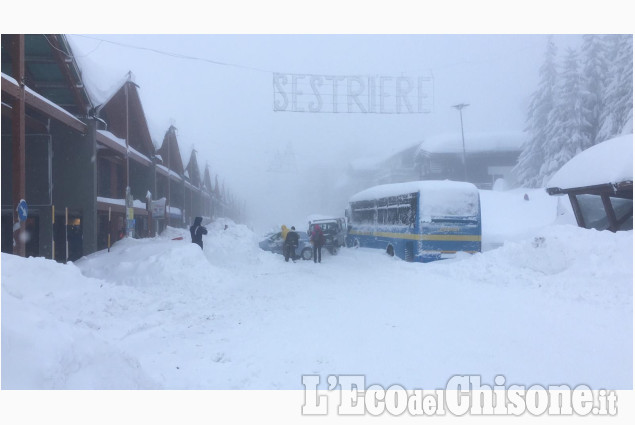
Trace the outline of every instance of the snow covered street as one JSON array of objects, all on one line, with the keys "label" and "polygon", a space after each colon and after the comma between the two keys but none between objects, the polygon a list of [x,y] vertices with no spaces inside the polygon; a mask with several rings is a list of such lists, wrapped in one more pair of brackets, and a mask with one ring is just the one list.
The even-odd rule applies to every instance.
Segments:
[{"label": "snow covered street", "polygon": [[231,223],[226,231],[222,218],[208,227],[204,251],[190,242],[187,231],[171,229],[158,238],[117,242],[110,253],[101,251],[66,266],[38,258],[25,259],[2,253],[2,389],[61,389],[302,389],[302,375],[365,374],[367,383],[400,384],[409,388],[443,388],[450,377],[457,374],[480,374],[486,383],[502,373],[508,384],[586,384],[593,388],[632,389],[633,231],[612,233],[554,224],[541,227],[484,253],[428,264],[408,263],[371,249],[344,249],[335,257],[325,252],[322,265],[307,261],[285,263],[281,256],[258,249],[260,237],[244,226]]}]

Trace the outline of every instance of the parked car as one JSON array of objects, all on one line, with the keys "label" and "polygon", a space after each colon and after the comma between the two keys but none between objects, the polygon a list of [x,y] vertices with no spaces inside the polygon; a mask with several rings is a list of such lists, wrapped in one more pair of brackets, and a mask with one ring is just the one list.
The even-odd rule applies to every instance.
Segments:
[{"label": "parked car", "polygon": [[[283,248],[283,240],[280,232],[267,234],[264,239],[259,243],[259,247],[263,250],[273,252],[279,254],[284,255]],[[309,241],[309,237],[305,234],[301,232],[297,232],[299,237],[299,245],[296,249],[296,256],[304,260],[312,260],[312,247]]]},{"label": "parked car", "polygon": [[307,231],[307,235],[310,235],[315,225],[319,225],[323,232],[325,237],[325,244],[324,246],[331,254],[335,255],[341,246],[345,246],[345,244],[347,233],[347,226],[345,218],[324,218],[322,219],[317,219],[309,221],[309,226]]}]

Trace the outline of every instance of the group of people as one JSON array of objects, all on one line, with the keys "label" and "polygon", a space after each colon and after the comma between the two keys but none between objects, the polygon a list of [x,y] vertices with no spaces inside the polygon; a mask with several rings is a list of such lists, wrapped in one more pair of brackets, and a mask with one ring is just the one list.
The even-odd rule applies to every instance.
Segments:
[{"label": "group of people", "polygon": [[[290,257],[294,263],[296,260],[296,250],[299,244],[299,237],[293,225],[289,230],[285,225],[281,225],[281,236],[283,240],[283,251],[286,263]],[[319,225],[314,225],[309,232],[309,241],[311,242],[312,246],[313,257],[314,263],[321,263],[321,249],[325,242],[325,237],[323,232]]]},{"label": "group of people", "polygon": [[[293,262],[297,261],[296,250],[299,244],[299,236],[294,226],[289,229],[283,224],[281,227],[281,236],[284,242],[283,247],[285,262],[289,262],[290,257]],[[310,241],[312,245],[313,259],[315,263],[321,263],[321,249],[325,242],[325,237],[320,225],[313,225],[309,231]],[[207,229],[202,224],[202,217],[196,217],[192,226],[190,227],[191,241],[203,248],[202,236],[207,234]],[[226,224],[224,230],[228,227]]]}]

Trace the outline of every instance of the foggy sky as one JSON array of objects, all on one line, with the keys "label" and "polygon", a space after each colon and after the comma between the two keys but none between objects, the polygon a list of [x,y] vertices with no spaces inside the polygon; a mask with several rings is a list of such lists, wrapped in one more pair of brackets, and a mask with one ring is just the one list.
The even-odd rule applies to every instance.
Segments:
[{"label": "foggy sky", "polygon": [[[177,127],[181,152],[187,162],[192,147],[196,148],[201,169],[209,163],[213,181],[215,173],[238,198],[246,201],[254,225],[261,230],[283,222],[297,221],[312,213],[335,214],[340,211],[316,211],[320,204],[319,199],[304,200],[305,194],[314,193],[316,186],[333,183],[335,174],[343,172],[347,163],[356,158],[388,155],[423,140],[427,136],[460,131],[459,114],[451,106],[458,103],[470,103],[463,113],[465,132],[523,131],[530,94],[535,90],[547,40],[546,35],[166,35],[67,35],[88,84],[99,87],[105,92],[116,87],[129,70],[134,74],[153,139],[159,145],[169,125]],[[432,113],[408,115],[346,114],[273,112],[273,72],[284,73],[363,76],[434,76],[434,107]],[[281,176],[266,172],[277,151],[283,152],[289,145],[295,152],[298,170],[296,174]],[[94,38],[237,65],[227,66],[191,59],[184,59],[100,41]],[[581,36],[555,36],[558,49],[578,45]],[[329,178],[319,179],[321,170],[328,170]]]}]

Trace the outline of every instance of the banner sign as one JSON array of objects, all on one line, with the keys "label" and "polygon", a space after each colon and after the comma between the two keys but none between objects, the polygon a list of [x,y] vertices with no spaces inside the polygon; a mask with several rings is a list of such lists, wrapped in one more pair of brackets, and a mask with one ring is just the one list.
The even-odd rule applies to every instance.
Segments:
[{"label": "banner sign", "polygon": [[155,219],[161,219],[165,218],[166,204],[166,198],[162,198],[160,199],[151,201],[151,209],[152,217]]},{"label": "banner sign", "polygon": [[341,113],[411,114],[431,113],[433,106],[433,77],[383,76],[344,76],[274,73],[273,78],[273,91],[274,97],[273,110],[278,112]]}]

